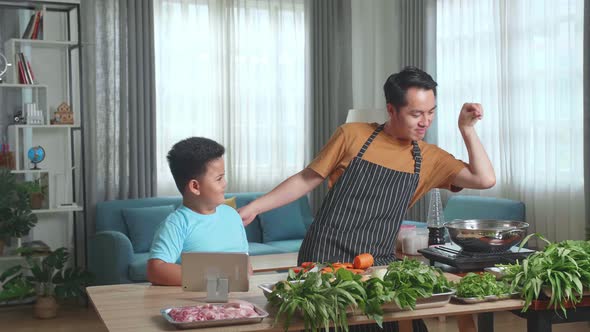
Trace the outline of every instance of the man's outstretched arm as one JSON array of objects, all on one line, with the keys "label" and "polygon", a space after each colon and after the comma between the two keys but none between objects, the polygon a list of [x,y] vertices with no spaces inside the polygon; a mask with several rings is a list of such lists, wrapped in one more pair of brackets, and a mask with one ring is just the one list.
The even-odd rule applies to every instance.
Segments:
[{"label": "man's outstretched arm", "polygon": [[260,197],[254,201],[238,210],[245,226],[252,222],[256,215],[284,205],[294,201],[312,190],[323,182],[324,178],[319,174],[310,168],[305,168],[304,170],[288,178],[268,193]]}]

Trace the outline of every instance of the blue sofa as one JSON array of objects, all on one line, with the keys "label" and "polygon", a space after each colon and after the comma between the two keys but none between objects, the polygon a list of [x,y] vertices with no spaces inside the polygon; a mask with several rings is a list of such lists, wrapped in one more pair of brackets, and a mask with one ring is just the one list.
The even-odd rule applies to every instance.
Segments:
[{"label": "blue sofa", "polygon": [[[181,197],[157,197],[141,199],[105,201],[97,204],[96,213],[96,234],[89,240],[88,253],[88,269],[96,275],[95,284],[115,284],[147,281],[146,266],[152,239],[158,224],[181,203]],[[312,214],[307,197],[303,197],[287,205],[259,215],[246,228],[250,255],[258,255],[297,252],[309,226],[313,222]],[[226,193],[226,198],[236,197],[236,207],[243,207],[264,193]]]},{"label": "blue sofa", "polygon": [[[88,269],[96,275],[95,284],[115,284],[147,281],[146,274],[146,265],[153,235],[158,224],[181,203],[181,197],[161,197],[130,200],[117,200],[97,203],[96,222],[96,234],[90,239],[88,249]],[[251,224],[246,227],[250,255],[263,255],[298,251],[306,231],[313,220],[308,198],[304,196],[298,200],[287,205],[267,212],[257,216]],[[455,195],[449,199],[444,209],[445,219],[449,221],[456,219],[494,219],[525,220],[525,207],[522,202],[505,199],[473,196]],[[237,207],[244,206],[264,193],[227,193],[226,198],[235,197]],[[404,220],[402,224],[410,224],[420,227],[427,227],[425,222]]]}]

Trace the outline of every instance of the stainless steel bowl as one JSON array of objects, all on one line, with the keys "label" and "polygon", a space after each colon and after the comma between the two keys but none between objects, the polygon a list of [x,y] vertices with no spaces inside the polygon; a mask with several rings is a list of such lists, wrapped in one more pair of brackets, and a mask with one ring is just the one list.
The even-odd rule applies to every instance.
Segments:
[{"label": "stainless steel bowl", "polygon": [[525,222],[518,221],[482,219],[473,219],[469,220],[454,220],[445,224],[450,236],[451,240],[465,251],[474,252],[500,252],[505,251],[513,246],[518,244],[526,235],[529,224]]}]

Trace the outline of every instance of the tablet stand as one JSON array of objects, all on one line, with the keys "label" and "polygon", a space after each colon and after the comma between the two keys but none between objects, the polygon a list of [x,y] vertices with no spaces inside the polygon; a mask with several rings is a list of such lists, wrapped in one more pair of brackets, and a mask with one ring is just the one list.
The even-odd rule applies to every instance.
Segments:
[{"label": "tablet stand", "polygon": [[206,302],[227,302],[228,300],[229,281],[228,278],[216,277],[207,277],[207,293]]}]

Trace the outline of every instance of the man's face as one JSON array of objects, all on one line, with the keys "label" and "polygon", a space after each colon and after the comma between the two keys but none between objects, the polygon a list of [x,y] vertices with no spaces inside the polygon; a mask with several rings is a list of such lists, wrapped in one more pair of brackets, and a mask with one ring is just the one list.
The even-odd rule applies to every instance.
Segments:
[{"label": "man's face", "polygon": [[226,186],[225,173],[224,159],[222,158],[214,159],[207,164],[207,172],[198,179],[199,185],[199,199],[205,203],[212,206],[216,206],[224,202],[224,195]]},{"label": "man's face", "polygon": [[433,90],[427,90],[413,87],[408,89],[406,95],[407,105],[403,106],[397,111],[391,104],[386,104],[390,118],[391,134],[398,139],[405,139],[418,141],[423,139],[434,118],[436,103],[436,99]]}]

